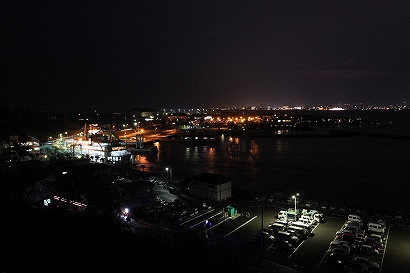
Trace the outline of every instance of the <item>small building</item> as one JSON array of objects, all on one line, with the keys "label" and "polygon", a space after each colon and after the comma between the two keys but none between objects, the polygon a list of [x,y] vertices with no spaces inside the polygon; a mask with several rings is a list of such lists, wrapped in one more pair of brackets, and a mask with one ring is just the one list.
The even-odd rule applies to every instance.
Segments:
[{"label": "small building", "polygon": [[225,176],[218,174],[205,172],[191,177],[188,179],[189,183],[189,195],[200,199],[210,201],[214,201],[218,202],[232,197],[232,179]]},{"label": "small building", "polygon": [[127,208],[131,210],[139,209],[150,206],[153,206],[155,198],[154,191],[153,183],[145,180],[135,181],[131,181],[127,179],[122,178],[120,182],[117,178],[116,185],[120,188],[122,193],[121,198],[122,206]]}]

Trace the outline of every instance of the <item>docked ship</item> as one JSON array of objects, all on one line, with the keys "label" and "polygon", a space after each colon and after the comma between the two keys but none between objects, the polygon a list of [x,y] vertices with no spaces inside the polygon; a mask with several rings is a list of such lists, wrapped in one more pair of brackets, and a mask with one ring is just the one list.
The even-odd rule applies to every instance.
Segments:
[{"label": "docked ship", "polygon": [[83,133],[73,137],[59,135],[61,136],[53,141],[48,142],[41,148],[44,150],[52,150],[64,153],[70,153],[73,157],[84,158],[89,158],[91,162],[95,163],[114,164],[129,164],[131,161],[131,153],[123,143],[117,141],[113,141],[110,137],[112,134],[106,134],[96,125],[85,125]]},{"label": "docked ship", "polygon": [[130,163],[131,159],[131,152],[126,149],[128,148],[120,143],[112,142],[95,141],[76,139],[64,139],[64,146],[71,149],[73,156],[90,158],[91,161],[95,163],[116,164],[126,164]]}]

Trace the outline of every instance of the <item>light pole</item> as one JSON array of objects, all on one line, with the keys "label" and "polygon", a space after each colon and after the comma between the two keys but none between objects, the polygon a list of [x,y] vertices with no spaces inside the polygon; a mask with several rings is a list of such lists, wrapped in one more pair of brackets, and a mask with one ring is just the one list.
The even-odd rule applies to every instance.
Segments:
[{"label": "light pole", "polygon": [[295,220],[296,222],[297,214],[297,196],[299,196],[299,193],[295,193],[297,194],[292,196],[292,197],[295,201]]},{"label": "light pole", "polygon": [[124,212],[126,219],[126,221],[130,221],[131,219],[129,215],[129,210],[130,209],[126,208],[125,207]]},{"label": "light pole", "polygon": [[169,181],[171,187],[172,185],[172,169],[167,167],[166,166],[166,171],[170,172],[169,173]]}]

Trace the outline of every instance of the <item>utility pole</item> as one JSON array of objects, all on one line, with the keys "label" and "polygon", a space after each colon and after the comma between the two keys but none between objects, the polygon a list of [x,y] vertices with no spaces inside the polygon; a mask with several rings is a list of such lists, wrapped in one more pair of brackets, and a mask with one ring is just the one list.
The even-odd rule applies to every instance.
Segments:
[{"label": "utility pole", "polygon": [[264,237],[263,237],[264,221],[264,194],[265,196],[264,191],[264,180],[262,183],[262,200],[261,217],[261,229],[262,235],[261,244],[261,248],[263,248],[263,243]]},{"label": "utility pole", "polygon": [[222,184],[222,179],[220,174],[219,179],[219,191],[220,195],[219,193],[220,197],[220,200],[219,200],[221,204],[222,200],[222,186],[221,188]]}]

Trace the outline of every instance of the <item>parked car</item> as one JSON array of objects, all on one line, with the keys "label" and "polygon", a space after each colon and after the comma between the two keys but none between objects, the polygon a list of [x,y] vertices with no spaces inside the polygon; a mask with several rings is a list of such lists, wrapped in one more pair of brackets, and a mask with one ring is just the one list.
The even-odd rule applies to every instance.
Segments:
[{"label": "parked car", "polygon": [[368,268],[361,264],[355,263],[357,264],[351,264],[349,267],[348,273],[369,273],[370,271],[369,272]]},{"label": "parked car", "polygon": [[372,246],[367,244],[364,244],[360,246],[359,251],[360,254],[370,256],[374,256],[379,254],[379,250],[376,248]]},{"label": "parked car", "polygon": [[338,253],[330,253],[326,258],[326,263],[332,268],[342,269],[346,269],[348,267],[349,263],[349,257],[346,255]]},{"label": "parked car", "polygon": [[366,236],[373,238],[377,241],[383,243],[385,241],[385,237],[383,235],[377,234],[372,233],[372,234]]},{"label": "parked car", "polygon": [[360,234],[360,229],[358,225],[351,224],[347,224],[343,226],[342,230],[349,231],[356,234],[356,236]]},{"label": "parked car", "polygon": [[340,241],[345,241],[349,243],[351,245],[355,244],[356,241],[356,237],[350,233],[343,233],[345,234],[341,234],[341,236],[339,236],[336,238]]},{"label": "parked car", "polygon": [[341,230],[342,231],[338,231],[337,230],[336,235],[338,239],[344,238],[348,238],[347,237],[354,239],[352,240],[356,239],[357,235],[358,234],[353,233],[353,232]]},{"label": "parked car", "polygon": [[291,233],[292,236],[296,236],[301,240],[306,239],[307,237],[307,233],[303,229],[299,227],[295,227],[289,226],[286,231],[286,232]]},{"label": "parked car", "polygon": [[278,219],[273,222],[275,223],[279,223],[285,225],[287,227],[289,223],[287,222],[289,221],[283,220]]},{"label": "parked car", "polygon": [[282,210],[278,212],[277,219],[285,221],[287,221],[287,211]]},{"label": "parked car", "polygon": [[363,231],[364,227],[363,229],[363,223],[358,221],[353,221],[349,220],[345,223],[346,227],[348,225],[353,225],[358,227],[360,231]]},{"label": "parked car", "polygon": [[381,224],[377,223],[373,223],[371,222],[367,224],[367,227],[368,233],[374,233],[383,234],[385,231],[385,226]]},{"label": "parked car", "polygon": [[384,245],[382,239],[380,238],[369,236],[365,236],[364,239],[363,243],[366,244],[368,242],[370,242],[376,245],[379,249],[383,247]]},{"label": "parked car", "polygon": [[265,233],[265,234],[273,237],[274,233],[274,231],[270,228],[264,228],[260,230],[259,229],[258,234]]},{"label": "parked car", "polygon": [[291,244],[295,245],[299,244],[300,240],[300,238],[296,236],[289,232],[283,231],[279,231],[277,234],[276,240],[280,240],[289,241]]},{"label": "parked car", "polygon": [[353,214],[349,214],[348,216],[348,220],[351,221],[362,222],[362,218],[358,215]]},{"label": "parked car", "polygon": [[275,202],[276,198],[275,196],[268,196],[267,201],[267,202],[271,202],[269,203]]},{"label": "parked car", "polygon": [[367,268],[369,272],[379,272],[380,270],[380,264],[376,262],[372,261],[369,259],[365,257],[359,256],[357,256],[353,259],[352,264],[358,264],[362,265]]},{"label": "parked car", "polygon": [[314,220],[317,222],[322,223],[326,221],[324,214],[320,213],[315,213],[314,216]]},{"label": "parked car", "polygon": [[288,226],[287,231],[288,231],[292,230],[298,234],[300,235],[298,236],[304,239],[307,238],[310,232],[310,231],[302,227],[295,225],[293,225],[293,222],[292,224]]},{"label": "parked car", "polygon": [[270,235],[266,232],[263,232],[258,235],[263,238],[265,244],[269,245],[273,243],[275,239],[274,236]]},{"label": "parked car", "polygon": [[345,248],[341,247],[332,247],[334,248],[329,248],[328,252],[328,256],[329,255],[333,253],[337,253],[341,255],[347,255],[345,256],[349,255],[349,251]]},{"label": "parked car", "polygon": [[268,224],[267,228],[271,229],[273,232],[272,236],[273,235],[276,236],[279,231],[283,231],[287,228],[286,227],[284,224],[280,223],[273,222]]},{"label": "parked car", "polygon": [[343,245],[345,245],[349,247],[350,248],[350,252],[354,252],[355,251],[357,247],[356,242],[351,242],[344,240],[340,240],[339,239],[338,244]]},{"label": "parked car", "polygon": [[259,232],[259,233],[253,236],[249,242],[248,245],[250,248],[257,249],[262,248],[260,247],[271,246],[274,242],[274,237],[270,235],[265,232]]},{"label": "parked car", "polygon": [[341,248],[345,250],[349,253],[351,252],[351,248],[350,248],[349,244],[340,243],[340,241],[333,241],[330,243],[329,250],[336,248]]},{"label": "parked car", "polygon": [[287,211],[287,220],[290,221],[297,221],[298,217],[298,213],[296,211],[296,213],[293,211]]},{"label": "parked car", "polygon": [[379,250],[381,249],[380,245],[379,245],[373,241],[371,240],[364,240],[360,242],[360,245],[369,245],[374,248]]},{"label": "parked car", "polygon": [[290,242],[285,240],[280,240],[280,239],[275,241],[276,250],[280,252],[293,253],[296,247],[291,243]]},{"label": "parked car", "polygon": [[301,222],[305,224],[310,230],[313,229],[314,225],[318,222],[317,221],[308,219],[307,216],[301,216],[298,220],[298,222]]},{"label": "parked car", "polygon": [[367,223],[375,223],[379,224],[386,229],[386,224],[385,220],[377,218],[371,218],[369,219],[368,219]]},{"label": "parked car", "polygon": [[305,207],[313,207],[313,203],[315,203],[309,200],[306,200],[305,205]]}]

